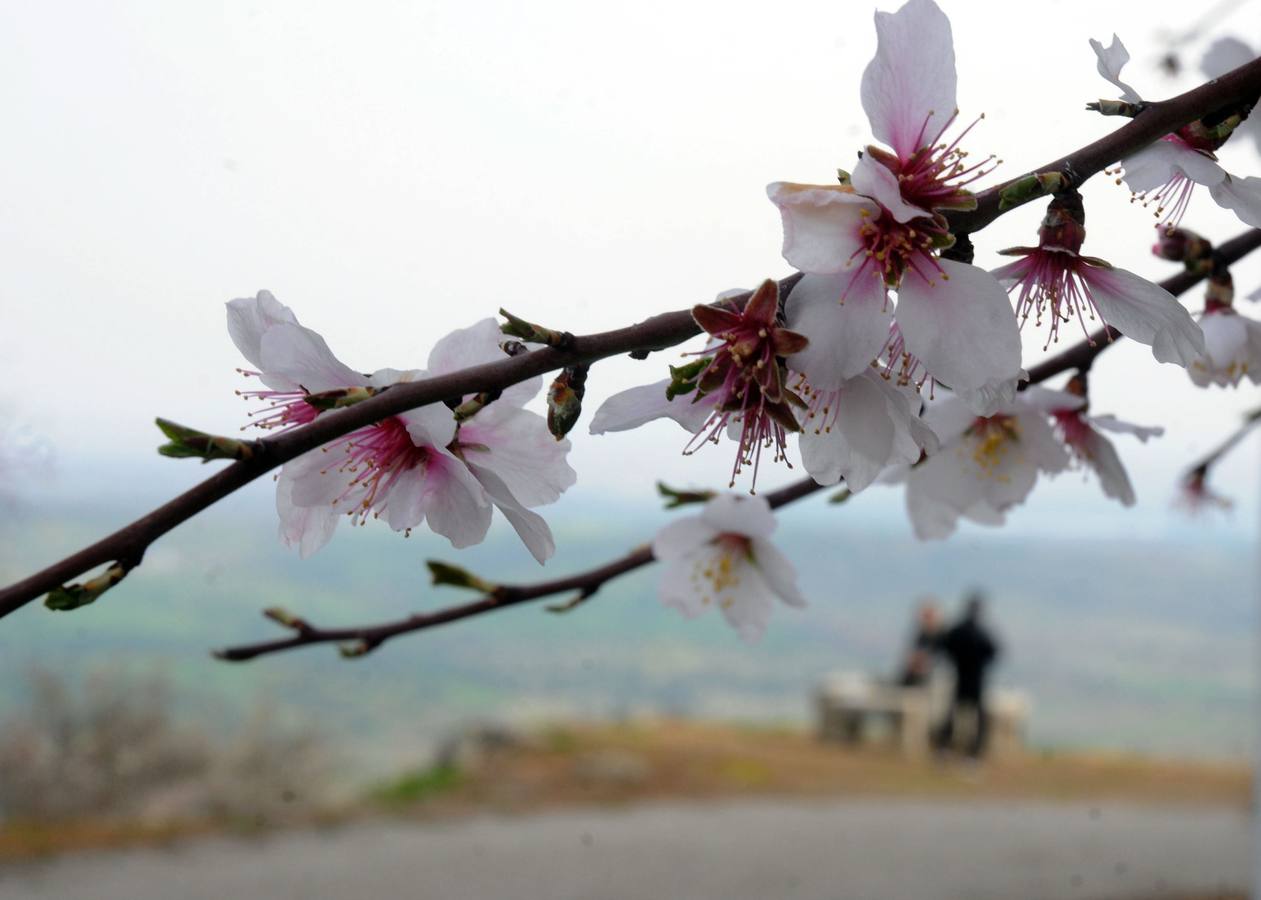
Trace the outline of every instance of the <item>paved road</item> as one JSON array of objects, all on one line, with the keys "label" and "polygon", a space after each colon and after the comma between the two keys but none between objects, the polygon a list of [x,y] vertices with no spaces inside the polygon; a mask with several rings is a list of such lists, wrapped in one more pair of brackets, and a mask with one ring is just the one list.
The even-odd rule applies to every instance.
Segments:
[{"label": "paved road", "polygon": [[973,805],[873,802],[812,804],[767,801],[555,813],[519,818],[481,818],[452,824],[366,823],[328,831],[281,834],[262,840],[212,839],[172,849],[89,855],[0,872],[0,900],[251,900],[351,900],[421,898],[449,900],[631,900],[777,900],[781,898],[935,900],[1150,897],[1178,890],[1245,886],[1249,875],[1249,819],[1239,811],[1033,805]]}]

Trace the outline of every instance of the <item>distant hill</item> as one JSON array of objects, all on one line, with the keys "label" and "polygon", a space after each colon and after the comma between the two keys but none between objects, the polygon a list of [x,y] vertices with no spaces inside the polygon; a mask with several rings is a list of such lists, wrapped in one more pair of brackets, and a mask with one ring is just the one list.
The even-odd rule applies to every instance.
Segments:
[{"label": "distant hill", "polygon": [[[570,614],[551,615],[535,604],[393,642],[365,659],[343,662],[332,648],[313,648],[244,665],[215,662],[208,649],[278,634],[258,611],[279,604],[325,624],[367,622],[458,602],[465,594],[429,588],[424,559],[443,558],[502,581],[536,579],[593,565],[645,540],[673,514],[642,507],[570,510],[554,520],[560,550],[544,571],[532,562],[511,533],[497,526],[487,543],[462,553],[425,531],[406,539],[383,527],[347,528],[318,556],[303,562],[276,542],[274,517],[258,494],[246,494],[183,527],[152,549],[142,569],[93,607],[61,615],[33,605],[0,624],[0,710],[21,701],[20,675],[34,663],[75,674],[110,666],[166,672],[172,679],[186,715],[228,721],[261,700],[315,717],[327,732],[384,765],[421,751],[450,724],[470,717],[528,719],[577,716],[613,717],[637,711],[729,719],[802,722],[809,714],[808,693],[819,675],[831,669],[893,670],[919,594],[936,593],[951,608],[963,590],[978,585],[992,594],[992,620],[1006,647],[998,679],[1033,695],[1032,739],[1038,744],[1109,747],[1198,756],[1238,756],[1248,752],[1254,727],[1255,557],[1246,543],[1012,538],[998,532],[927,545],[866,526],[860,510],[816,506],[783,518],[778,542],[798,566],[810,609],[779,609],[763,642],[749,648],[715,616],[688,623],[656,601],[654,570],[628,575]],[[6,581],[121,524],[136,505],[118,500],[82,508],[41,507],[8,517],[1,533],[0,578]]]}]

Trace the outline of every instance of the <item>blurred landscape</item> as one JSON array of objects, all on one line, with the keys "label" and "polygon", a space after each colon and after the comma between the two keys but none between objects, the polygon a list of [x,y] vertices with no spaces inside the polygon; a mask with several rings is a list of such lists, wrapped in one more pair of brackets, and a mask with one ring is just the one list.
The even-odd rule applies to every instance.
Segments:
[{"label": "blurred landscape", "polygon": [[[21,703],[23,675],[36,663],[74,682],[104,668],[163,676],[180,717],[203,723],[242,722],[259,703],[304,717],[337,741],[340,750],[366,772],[388,771],[428,753],[447,731],[469,721],[612,720],[647,713],[699,719],[800,725],[809,722],[809,693],[823,674],[839,669],[892,674],[903,648],[917,598],[934,593],[951,614],[963,590],[981,586],[991,595],[991,621],[1005,645],[996,681],[1028,692],[1033,703],[1029,738],[1035,747],[1127,750],[1159,755],[1230,758],[1247,756],[1254,737],[1255,554],[1249,542],[1229,534],[1134,541],[1011,536],[1001,531],[925,545],[865,516],[859,505],[839,509],[818,501],[783,518],[777,541],[798,567],[809,609],[778,609],[762,642],[747,647],[716,615],[689,622],[659,604],[652,567],[612,582],[589,602],[562,616],[531,604],[393,641],[366,658],[342,661],[333,647],[314,647],[236,666],[214,661],[210,649],[277,636],[282,631],[259,615],[264,606],[282,606],[323,625],[369,623],[462,601],[468,592],[429,586],[425,558],[450,560],[491,579],[525,582],[575,571],[619,555],[648,538],[673,515],[648,505],[613,508],[564,504],[551,516],[559,551],[544,570],[532,562],[510,532],[497,525],[486,543],[461,553],[424,531],[405,539],[383,527],[347,529],[325,550],[305,562],[279,545],[265,490],[234,497],[160,541],[128,580],[96,604],[72,613],[52,613],[34,603],[8,619],[0,633],[0,716]],[[143,500],[108,497],[14,509],[1,529],[0,578],[9,580],[118,526]]]}]

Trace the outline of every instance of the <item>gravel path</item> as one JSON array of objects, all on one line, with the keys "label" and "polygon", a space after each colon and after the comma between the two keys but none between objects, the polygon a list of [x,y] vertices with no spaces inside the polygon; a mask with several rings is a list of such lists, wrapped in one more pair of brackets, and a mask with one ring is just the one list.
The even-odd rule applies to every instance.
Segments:
[{"label": "gravel path", "polygon": [[0,900],[253,900],[367,900],[371,898],[441,898],[445,900],[630,900],[776,900],[780,898],[935,900],[1156,897],[1177,891],[1246,887],[1250,870],[1250,820],[1242,811],[1023,804],[964,805],[944,803],[749,801],[708,805],[653,805],[624,810],[588,810],[509,818],[480,818],[445,824],[379,822],[245,840],[211,838],[168,849],[84,855],[0,872]]}]

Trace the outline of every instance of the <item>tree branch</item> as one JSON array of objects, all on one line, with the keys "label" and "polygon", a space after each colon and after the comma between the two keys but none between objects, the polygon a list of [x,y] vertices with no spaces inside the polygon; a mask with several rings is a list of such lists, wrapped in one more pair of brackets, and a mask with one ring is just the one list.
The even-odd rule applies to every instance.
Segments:
[{"label": "tree branch", "polygon": [[[631,327],[575,338],[570,350],[547,347],[514,357],[415,382],[396,385],[354,406],[325,413],[311,424],[251,443],[253,458],[238,461],[124,528],[28,577],[0,590],[0,619],[94,567],[121,560],[137,565],[151,543],[183,522],[276,467],[331,440],[404,411],[484,391],[500,390],[535,376],[569,366],[588,364],[621,353],[659,350],[682,342],[700,332],[687,310],[660,314]],[[1038,169],[978,194],[976,209],[950,214],[951,229],[958,234],[975,233],[1009,209],[1033,199],[1036,194],[1000,210],[1002,190],[1030,176],[1055,170],[1066,179],[1065,187],[1077,186],[1105,167],[1181,126],[1229,105],[1255,100],[1261,92],[1261,62],[1260,58],[1182,95],[1149,105],[1137,118],[1108,136]],[[789,293],[801,274],[780,281],[781,296]]]},{"label": "tree branch", "polygon": [[[238,662],[315,644],[352,641],[360,642],[360,649],[353,656],[372,650],[391,638],[574,590],[589,598],[608,582],[654,561],[650,545],[643,545],[624,556],[598,567],[568,577],[527,586],[505,586],[475,601],[382,624],[334,629],[316,628],[304,622],[305,627],[288,638],[231,647],[214,653],[221,660]],[[1099,354],[1114,344],[1119,334],[1110,340],[1100,331],[1029,370],[1029,384],[1037,384],[1070,370],[1087,368]],[[774,510],[783,507],[835,485],[823,486],[808,476],[763,496]],[[1215,252],[1222,264],[1229,265],[1261,245],[1261,229],[1250,229],[1221,245]],[[1159,283],[1177,297],[1205,279],[1206,274],[1183,271]],[[1220,455],[1236,443],[1259,419],[1253,418],[1214,455]]]},{"label": "tree branch", "polygon": [[999,209],[1003,191],[1034,174],[1059,173],[1065,180],[1061,189],[1077,187],[1106,167],[1140,150],[1169,133],[1218,110],[1235,104],[1252,103],[1261,95],[1261,57],[1207,83],[1168,100],[1149,103],[1139,115],[1122,127],[1089,145],[1024,174],[977,194],[977,207],[972,210],[954,212],[947,215],[951,231],[957,235],[979,231],[1007,211],[1041,196],[1035,193]]}]

